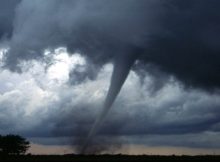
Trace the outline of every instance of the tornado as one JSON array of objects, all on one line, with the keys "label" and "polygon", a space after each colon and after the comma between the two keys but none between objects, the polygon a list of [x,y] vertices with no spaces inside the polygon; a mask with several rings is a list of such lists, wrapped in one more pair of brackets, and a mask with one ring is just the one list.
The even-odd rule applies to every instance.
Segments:
[{"label": "tornado", "polygon": [[85,154],[86,152],[86,150],[90,142],[97,132],[101,126],[103,122],[103,121],[107,115],[113,104],[125,81],[129,73],[132,66],[136,60],[139,54],[140,53],[131,53],[133,54],[121,55],[120,55],[115,58],[114,65],[113,73],[112,73],[110,86],[105,100],[103,104],[103,106],[99,115],[96,119],[91,129],[90,130],[88,135],[81,149],[80,154]]}]

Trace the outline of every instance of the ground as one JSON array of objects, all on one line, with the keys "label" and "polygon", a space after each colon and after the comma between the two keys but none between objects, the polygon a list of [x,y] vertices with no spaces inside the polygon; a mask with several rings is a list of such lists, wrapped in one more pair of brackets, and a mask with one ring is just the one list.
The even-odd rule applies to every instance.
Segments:
[{"label": "ground", "polygon": [[143,162],[141,161],[154,162],[169,161],[173,162],[180,161],[185,162],[198,161],[203,162],[208,161],[206,162],[217,161],[215,162],[220,161],[220,155],[218,156],[149,156],[145,155],[141,156],[137,156],[119,155],[65,155],[61,156],[51,155],[27,155],[23,156],[16,156],[0,157],[0,161],[9,162],[17,162],[15,161],[30,162],[34,161],[41,162],[87,162],[91,162],[95,161],[100,162],[117,162],[121,162],[119,161],[127,162],[134,161]]}]

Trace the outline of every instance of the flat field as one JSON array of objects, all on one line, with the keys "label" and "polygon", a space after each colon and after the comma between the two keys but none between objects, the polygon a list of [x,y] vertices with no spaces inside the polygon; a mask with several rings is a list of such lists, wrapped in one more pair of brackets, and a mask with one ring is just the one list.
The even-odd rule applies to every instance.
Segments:
[{"label": "flat field", "polygon": [[129,155],[64,155],[60,156],[56,155],[25,155],[21,156],[0,156],[0,161],[3,162],[54,162],[121,162],[119,161],[126,162],[136,162],[134,161],[141,162],[160,162],[164,161],[169,162],[179,162],[177,161],[186,162],[192,162],[196,161],[205,162],[209,162],[213,161],[220,162],[220,155],[218,156],[206,155],[208,156],[157,156],[143,155],[139,156]]}]

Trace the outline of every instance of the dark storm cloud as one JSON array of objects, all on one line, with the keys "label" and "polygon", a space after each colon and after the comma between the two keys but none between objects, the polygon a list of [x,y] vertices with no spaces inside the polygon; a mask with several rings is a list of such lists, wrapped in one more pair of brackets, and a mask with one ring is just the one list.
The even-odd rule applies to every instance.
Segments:
[{"label": "dark storm cloud", "polygon": [[[174,75],[188,85],[206,88],[214,88],[219,87],[220,81],[219,73],[220,69],[219,57],[220,45],[220,35],[219,10],[220,2],[216,0],[205,0],[199,1],[193,0],[189,1],[173,0],[166,1],[158,0],[141,0],[137,1],[133,0],[107,1],[95,0],[91,2],[84,0],[77,1],[77,0],[61,2],[59,1],[31,1],[24,0],[18,6],[14,20],[13,34],[9,44],[11,48],[6,57],[6,66],[12,70],[16,70],[16,64],[21,60],[36,59],[41,57],[45,48],[53,48],[59,46],[67,46],[71,52],[77,51],[85,55],[91,60],[101,64],[110,61],[117,55],[123,54],[125,60],[127,56],[126,53],[133,51],[134,55],[142,54],[139,58],[140,62],[155,64],[162,71],[170,73]],[[137,49],[136,53],[134,49]]]},{"label": "dark storm cloud", "polygon": [[215,0],[209,1],[204,0],[202,1],[182,1],[178,0],[176,1],[170,1],[170,4],[167,8],[167,10],[160,20],[161,33],[157,35],[154,41],[151,41],[152,46],[147,51],[144,60],[148,62],[151,62],[159,67],[163,71],[173,74],[179,79],[186,83],[187,85],[208,88],[218,87],[220,82],[220,76],[217,71],[220,71],[220,57],[219,53],[220,49],[220,33],[218,30],[220,27],[220,23],[217,21],[220,17],[219,10],[220,2]]},{"label": "dark storm cloud", "polygon": [[13,28],[13,22],[15,15],[15,10],[16,6],[20,3],[20,0],[1,0],[0,5],[0,41],[3,38],[10,38],[12,34]]},{"label": "dark storm cloud", "polygon": [[[42,54],[42,49],[59,46],[67,46],[70,51],[79,51],[83,54],[85,54],[91,59],[102,64],[105,62],[110,60],[115,55],[119,55],[125,51],[132,49],[138,42],[139,36],[131,30],[138,30],[143,33],[147,25],[140,25],[147,22],[143,19],[151,19],[142,16],[145,9],[149,9],[149,13],[151,8],[142,1],[136,4],[133,0],[125,1],[103,1],[97,0],[90,3],[87,1],[72,1],[64,2],[52,1],[36,1],[32,2],[28,1],[22,1],[16,11],[16,16],[14,25],[13,36],[10,43],[12,49],[11,50],[7,58],[7,66],[13,69],[18,60],[25,60],[35,58],[39,58]],[[149,1],[150,4],[154,5],[154,1]],[[130,26],[130,28],[125,28],[125,26]]]}]

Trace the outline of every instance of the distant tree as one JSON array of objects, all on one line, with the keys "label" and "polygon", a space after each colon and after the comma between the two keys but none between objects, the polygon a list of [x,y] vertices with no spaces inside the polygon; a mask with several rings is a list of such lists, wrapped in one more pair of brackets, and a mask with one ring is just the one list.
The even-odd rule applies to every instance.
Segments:
[{"label": "distant tree", "polygon": [[27,150],[29,147],[29,143],[30,145],[29,141],[28,141],[24,138],[18,135],[11,135],[1,136],[0,134],[0,154],[5,155],[15,155],[24,154]]}]

